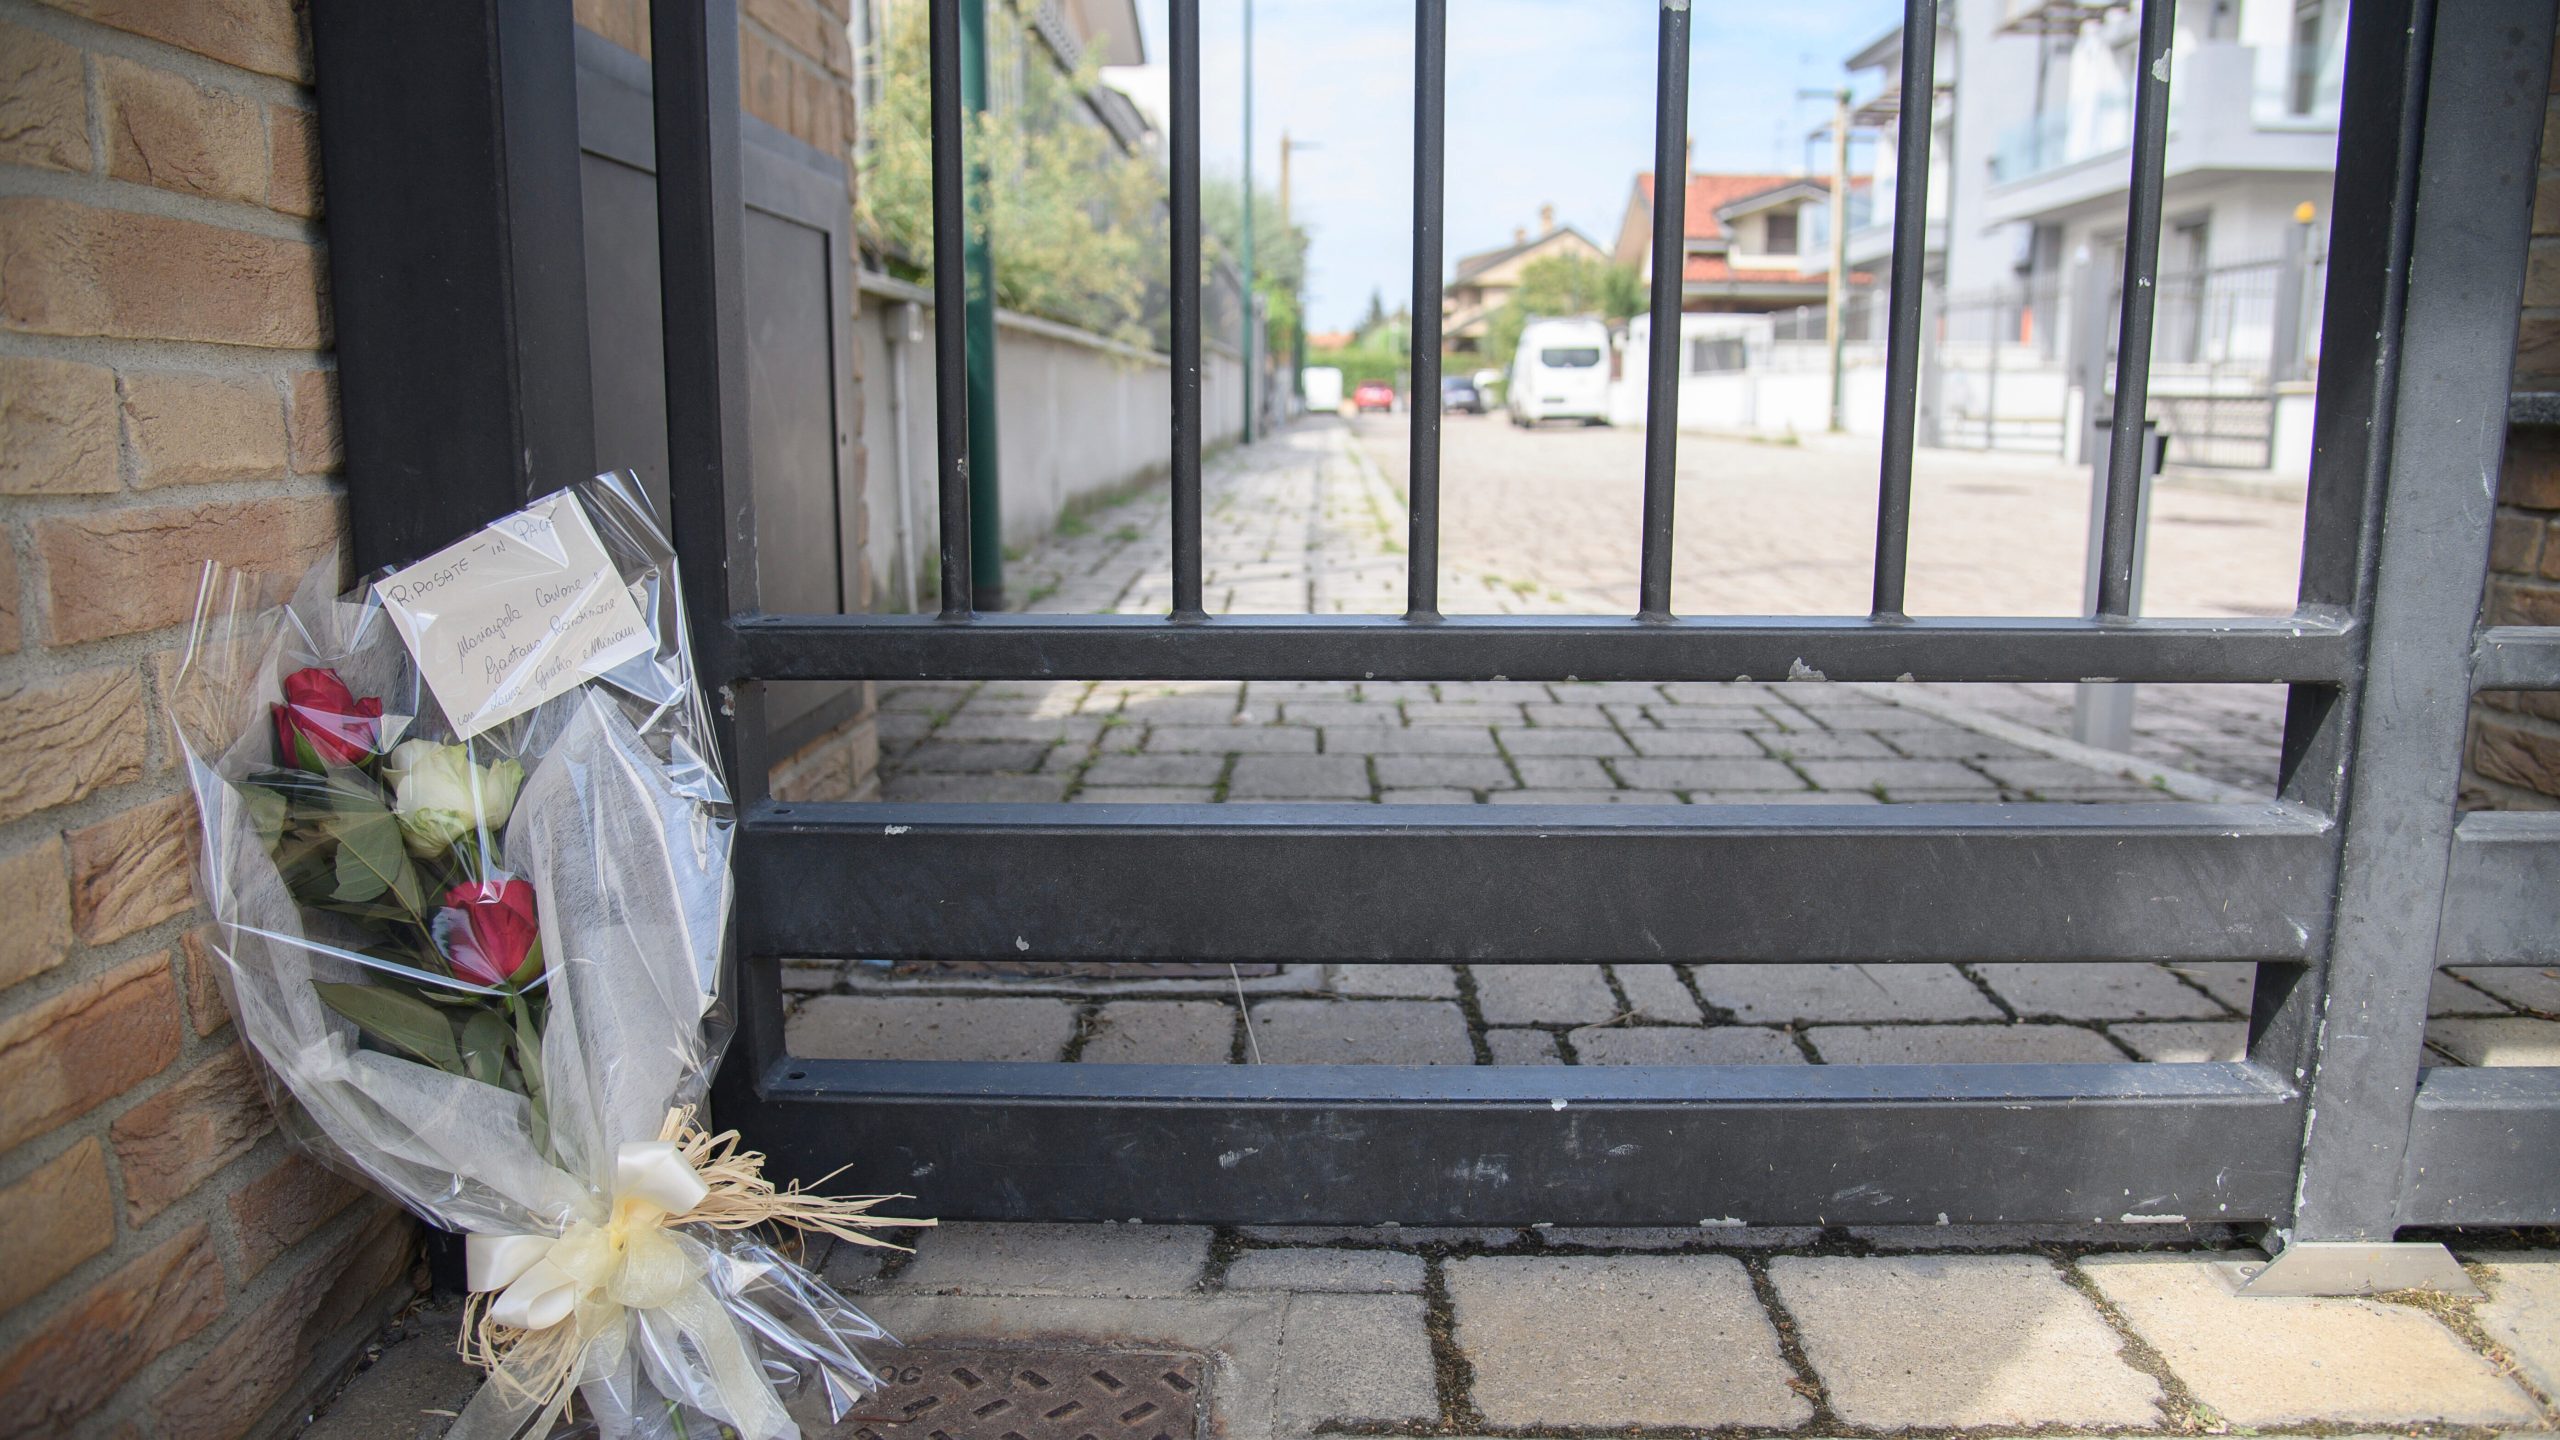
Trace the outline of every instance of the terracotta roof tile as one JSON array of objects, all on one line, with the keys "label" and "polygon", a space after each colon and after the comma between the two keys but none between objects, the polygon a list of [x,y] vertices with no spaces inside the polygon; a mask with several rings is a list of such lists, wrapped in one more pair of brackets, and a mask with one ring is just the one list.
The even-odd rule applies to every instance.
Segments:
[{"label": "terracotta roof tile", "polygon": [[[1800,175],[1695,173],[1689,177],[1684,202],[1684,233],[1689,240],[1724,239],[1724,232],[1713,212],[1727,203],[1806,179]],[[1638,188],[1649,206],[1654,194],[1654,172],[1638,172]]]}]

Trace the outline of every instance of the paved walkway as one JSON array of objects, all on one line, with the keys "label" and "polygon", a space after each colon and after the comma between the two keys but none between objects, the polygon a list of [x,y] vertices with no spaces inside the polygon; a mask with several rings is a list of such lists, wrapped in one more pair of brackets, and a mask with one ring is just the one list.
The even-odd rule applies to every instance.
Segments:
[{"label": "paved walkway", "polygon": [[[1639,429],[1515,429],[1498,421],[1450,416],[1443,435],[1443,591],[1468,608],[1629,614],[1633,609],[1644,437]],[[1870,599],[1878,454],[1874,439],[1812,436],[1799,446],[1682,435],[1678,448],[1674,604],[1683,614],[1864,615]],[[1907,579],[1911,614],[2003,616],[2073,614],[2081,609],[2089,482],[2087,468],[2036,457],[1925,449],[1916,455]],[[2199,616],[2280,615],[2292,609],[2302,527],[2302,505],[2163,485],[2152,503],[2143,605],[2149,613]],[[2271,790],[2284,693],[2273,686],[2145,686],[2136,712],[2135,754],[2232,784]],[[1937,693],[2057,735],[2070,733],[2072,686],[1987,684],[1932,687]],[[1402,416],[1355,421],[1361,452],[1401,488],[1409,444]]]},{"label": "paved walkway", "polygon": [[[2142,756],[2093,753],[2054,735],[2039,687],[1903,687],[1818,684],[1066,682],[882,685],[884,797],[903,801],[1621,803],[1745,801],[1864,805],[1913,801],[2172,801],[2268,791],[2279,715],[2233,694],[2264,687],[2156,687],[2142,709],[2153,742]],[[808,1056],[1155,1062],[1616,1063],[2228,1059],[2240,1053],[2252,973],[2243,965],[1513,966],[1303,966],[1238,980],[1135,970],[1109,981],[1034,963],[1011,975],[855,965],[790,966],[792,1048]],[[1402,606],[1404,507],[1392,475],[1401,426],[1306,425],[1215,463],[1205,489],[1204,554],[1209,608],[1233,613],[1394,612]],[[1601,503],[1633,438],[1616,431],[1539,431],[1451,422],[1450,549],[1488,563],[1443,574],[1450,610],[1623,609],[1633,604],[1573,562],[1572,532],[1628,521]],[[1684,605],[1782,610],[1864,594],[1866,560],[1829,554],[1816,526],[1872,476],[1855,455],[1684,439],[1684,468],[1717,479],[1684,499],[1698,535],[1737,476],[1811,495],[1793,563],[1769,534],[1734,537],[1766,583],[1724,572],[1710,543],[1687,541]],[[2046,556],[1961,579],[1938,553],[1968,537],[1980,554],[2008,554],[1984,538],[2015,508],[2030,532],[2055,526],[2052,467],[1933,453],[1921,469],[1914,569],[1953,604],[2002,615],[2067,608],[2069,572]],[[1090,515],[1013,567],[1012,584],[1037,611],[1165,609],[1170,540],[1160,491]],[[2434,1054],[2444,1064],[2560,1063],[2560,977],[2537,970],[2461,970],[2437,985]],[[2222,517],[2212,549],[2155,555],[2156,589],[2183,607],[2222,613],[2285,591],[2263,574],[2293,564],[2263,501],[2165,491],[2161,519]],[[1493,518],[1492,502],[1529,507],[1532,531],[1557,535],[1559,588],[1549,587]],[[2165,769],[2154,755],[2217,756],[2238,786]],[[1981,463],[2008,467],[2001,495],[1973,497],[1963,488]]]},{"label": "paved walkway", "polygon": [[[1135,1225],[947,1226],[889,1264],[839,1246],[825,1270],[909,1347],[874,1354],[894,1382],[839,1426],[810,1423],[804,1433],[834,1440],[1019,1440],[1114,1435],[1149,1440],[1298,1440],[1312,1436],[1778,1436],[2389,1433],[2484,1437],[2560,1427],[2560,1251],[2491,1243],[2463,1250],[2483,1300],[2243,1299],[2232,1293],[2256,1252],[1966,1230],[1213,1230]],[[476,1381],[453,1354],[451,1305],[413,1314],[306,1433],[310,1440],[398,1440],[439,1435]]]}]

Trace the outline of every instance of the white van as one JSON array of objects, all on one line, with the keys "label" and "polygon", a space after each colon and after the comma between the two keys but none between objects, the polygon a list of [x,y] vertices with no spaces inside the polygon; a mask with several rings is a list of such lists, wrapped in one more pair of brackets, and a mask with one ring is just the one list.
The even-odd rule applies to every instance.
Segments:
[{"label": "white van", "polygon": [[1306,408],[1309,413],[1326,414],[1338,412],[1344,400],[1343,372],[1337,367],[1325,366],[1308,366],[1300,371],[1300,382]]},{"label": "white van", "polygon": [[1513,425],[1530,426],[1549,419],[1574,419],[1593,424],[1607,424],[1610,338],[1606,324],[1594,318],[1531,320],[1522,331],[1505,388],[1507,410]]}]

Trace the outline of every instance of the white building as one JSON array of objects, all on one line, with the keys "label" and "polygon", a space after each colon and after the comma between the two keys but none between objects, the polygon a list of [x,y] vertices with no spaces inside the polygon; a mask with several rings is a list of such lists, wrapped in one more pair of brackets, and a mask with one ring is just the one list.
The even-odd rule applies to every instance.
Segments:
[{"label": "white building", "polygon": [[[2334,171],[2346,0],[2200,0],[2181,7],[2173,50],[2161,262],[2167,275],[2276,259],[2301,204],[2325,219]],[[2120,266],[2132,120],[2137,16],[2131,7],[2076,0],[1958,0],[1962,61],[1979,64],[1982,84],[1958,87],[1960,113],[1979,103],[1979,121],[1961,143],[1984,169],[1977,225],[1986,234],[2006,230],[2009,269],[2049,273],[2083,250],[2102,265]],[[1974,275],[1996,280],[2003,246],[1976,262],[1959,257],[1956,290]],[[1968,20],[1979,41],[1962,38]]]},{"label": "white building", "polygon": [[[2112,318],[2129,188],[2137,8],[2124,0],[1945,0],[1940,9],[1926,269],[1946,308],[1927,420],[1946,443],[2077,451],[2084,401],[2071,390],[2077,310]],[[2191,461],[2292,467],[2281,409],[2307,409],[2309,371],[2317,353],[2317,255],[2325,233],[2335,160],[2347,0],[2186,0],[2176,19],[2165,179],[2153,386]],[[1897,89],[1903,39],[1897,28],[1847,58],[1863,124],[1874,127],[1876,201],[1848,241],[1852,266],[1882,270],[1891,255],[1897,116],[1913,102]]]}]

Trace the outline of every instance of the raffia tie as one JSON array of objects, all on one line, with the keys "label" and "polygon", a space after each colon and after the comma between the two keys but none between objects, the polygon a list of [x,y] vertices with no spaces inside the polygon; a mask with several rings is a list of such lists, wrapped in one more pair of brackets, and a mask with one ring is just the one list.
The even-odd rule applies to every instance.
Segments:
[{"label": "raffia tie", "polygon": [[492,1375],[490,1385],[505,1412],[534,1415],[533,1434],[543,1434],[564,1413],[591,1346],[619,1335],[632,1310],[657,1310],[679,1324],[696,1344],[713,1388],[742,1428],[780,1418],[780,1402],[705,1279],[700,1263],[668,1231],[692,1224],[725,1231],[776,1223],[870,1247],[905,1248],[866,1232],[878,1228],[932,1226],[935,1221],[874,1215],[873,1207],[906,1196],[826,1196],[777,1187],[762,1174],[763,1154],[741,1149],[738,1131],[707,1134],[693,1125],[691,1107],[671,1108],[656,1140],[627,1142],[617,1149],[614,1190],[604,1219],[575,1221],[559,1234],[468,1235],[465,1245],[470,1290],[459,1347],[463,1356]]}]

